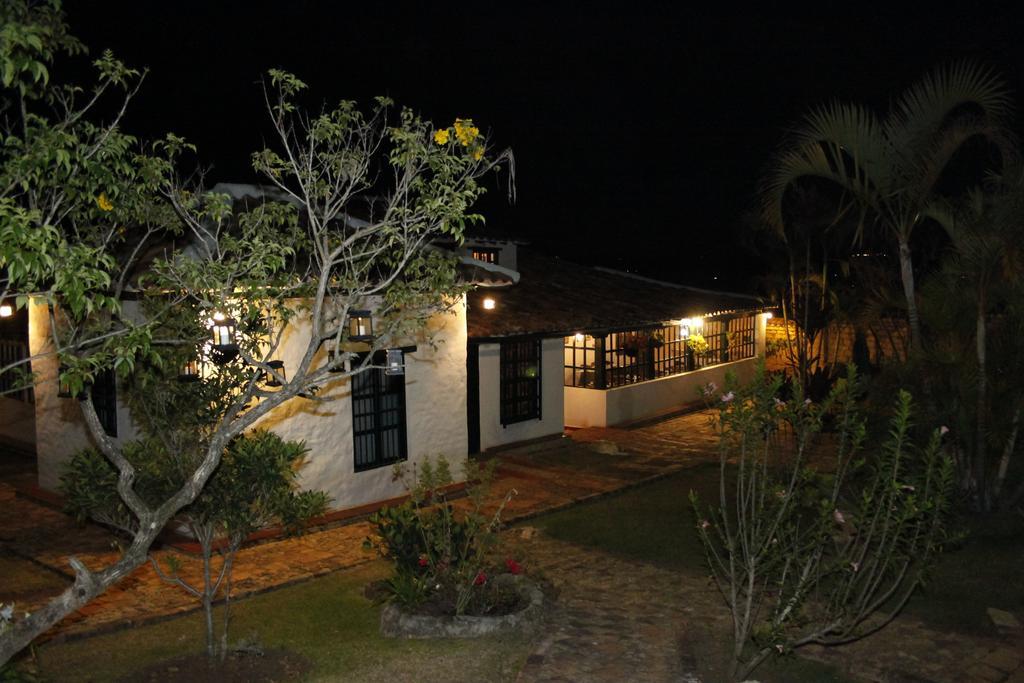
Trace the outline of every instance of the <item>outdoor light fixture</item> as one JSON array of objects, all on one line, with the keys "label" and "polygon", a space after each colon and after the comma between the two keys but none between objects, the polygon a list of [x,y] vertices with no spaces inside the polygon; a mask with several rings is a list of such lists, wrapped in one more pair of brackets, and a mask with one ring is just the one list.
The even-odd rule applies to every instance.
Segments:
[{"label": "outdoor light fixture", "polygon": [[192,357],[183,364],[179,372],[178,380],[184,382],[192,382],[197,381],[201,378],[200,371],[200,365],[198,357]]},{"label": "outdoor light fixture", "polygon": [[359,341],[369,341],[373,339],[373,329],[371,311],[351,311],[349,318],[349,339]]},{"label": "outdoor light fixture", "polygon": [[238,355],[238,349],[235,338],[235,321],[221,313],[214,313],[210,322],[210,328],[212,336],[211,359],[218,364],[226,363]]},{"label": "outdoor light fixture", "polygon": [[489,297],[483,299],[483,308],[486,310],[492,310],[496,308],[496,303],[494,299]]},{"label": "outdoor light fixture", "polygon": [[405,375],[405,370],[404,353],[402,349],[387,349],[386,354],[385,375]]},{"label": "outdoor light fixture", "polygon": [[5,302],[0,304],[0,318],[5,318],[13,316],[14,310],[13,306],[9,303]]},{"label": "outdoor light fixture", "polygon": [[284,367],[284,361],[280,360],[269,360],[266,364],[276,375],[269,372],[264,373],[265,384],[269,387],[278,387],[282,386],[282,380],[287,381]]},{"label": "outdoor light fixture", "polygon": [[773,317],[773,313],[770,311],[769,311],[765,313],[765,318],[766,320],[774,318]]},{"label": "outdoor light fixture", "polygon": [[585,336],[583,333],[577,332],[579,333],[575,333],[575,341],[579,344],[584,342],[585,340]]},{"label": "outdoor light fixture", "polygon": [[679,322],[680,328],[680,335],[683,340],[688,340],[690,336],[690,330],[692,322],[690,318],[684,318]]}]

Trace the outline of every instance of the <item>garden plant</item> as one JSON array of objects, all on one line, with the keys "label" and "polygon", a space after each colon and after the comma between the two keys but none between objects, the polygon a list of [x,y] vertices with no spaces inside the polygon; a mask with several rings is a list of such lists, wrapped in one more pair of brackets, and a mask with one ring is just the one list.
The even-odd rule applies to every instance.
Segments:
[{"label": "garden plant", "polygon": [[[942,445],[942,429],[933,430],[919,447],[916,442],[911,395],[901,391],[896,398],[886,436],[875,443],[858,411],[859,380],[852,364],[821,404],[806,400],[799,384],[794,384],[783,401],[783,379],[762,372],[746,387],[730,382],[723,394],[707,393],[717,405],[716,427],[720,438],[720,486],[718,502],[710,505],[690,494],[711,573],[731,612],[733,624],[732,679],[743,680],[765,659],[811,644],[838,645],[862,638],[888,625],[915,592],[947,539],[954,467]],[[735,475],[726,475],[731,461],[735,463]]]}]

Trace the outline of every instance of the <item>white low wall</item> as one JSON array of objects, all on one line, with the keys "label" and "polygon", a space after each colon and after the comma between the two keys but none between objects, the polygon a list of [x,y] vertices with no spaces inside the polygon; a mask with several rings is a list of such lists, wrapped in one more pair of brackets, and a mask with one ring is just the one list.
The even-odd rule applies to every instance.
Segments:
[{"label": "white low wall", "polygon": [[562,433],[564,427],[563,356],[564,340],[559,338],[542,339],[541,378],[542,387],[541,410],[541,419],[515,423],[503,426],[500,419],[500,344],[479,344],[480,420],[480,450]]},{"label": "white low wall", "polygon": [[767,314],[757,314],[755,338],[755,357],[702,369],[683,374],[606,390],[564,387],[565,426],[574,427],[607,427],[652,417],[686,407],[699,400],[701,388],[711,381],[723,387],[727,373],[732,373],[741,382],[749,381],[753,377],[758,360],[764,357]]},{"label": "white low wall", "polygon": [[700,389],[710,382],[722,387],[729,372],[742,382],[748,381],[754,375],[757,359],[747,359],[706,368],[683,374],[606,390],[600,390],[565,387],[566,425],[573,427],[602,427],[613,426],[652,417],[691,405],[700,399]]}]

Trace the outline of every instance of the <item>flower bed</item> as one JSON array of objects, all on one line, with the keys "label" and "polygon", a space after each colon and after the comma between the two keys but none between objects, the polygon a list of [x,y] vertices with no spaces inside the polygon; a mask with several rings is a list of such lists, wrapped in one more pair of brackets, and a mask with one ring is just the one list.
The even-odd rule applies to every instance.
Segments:
[{"label": "flower bed", "polygon": [[381,611],[380,629],[383,636],[394,638],[472,638],[492,634],[529,631],[538,624],[543,614],[543,594],[536,584],[523,575],[503,574],[491,580],[497,590],[512,590],[519,598],[520,609],[507,614],[475,616],[469,615],[441,615],[421,614],[408,611],[394,602],[387,603]]}]

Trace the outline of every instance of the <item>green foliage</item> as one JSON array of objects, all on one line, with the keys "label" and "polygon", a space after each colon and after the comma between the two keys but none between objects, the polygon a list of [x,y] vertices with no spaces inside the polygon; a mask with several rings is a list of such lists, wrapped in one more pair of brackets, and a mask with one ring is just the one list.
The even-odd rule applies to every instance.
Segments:
[{"label": "green foliage", "polygon": [[[805,399],[799,384],[791,388],[792,400],[781,401],[782,380],[760,373],[751,384],[740,388],[732,381],[717,401],[722,475],[719,504],[707,507],[691,494],[710,569],[733,614],[736,638],[734,653],[740,679],[769,656],[813,643],[832,645],[853,641],[883,627],[898,612],[921,582],[948,537],[947,528],[953,481],[953,463],[943,450],[939,429],[921,448],[912,441],[912,401],[908,392],[899,392],[892,410],[888,435],[882,443],[865,448],[867,427],[858,413],[859,382],[853,365],[820,405]],[[728,491],[725,478],[726,463],[736,459],[736,479]],[[835,433],[822,435],[825,418],[831,421]]]},{"label": "green foliage", "polygon": [[[453,482],[448,462],[442,456],[434,463],[427,460],[414,470],[413,479],[409,482],[410,500],[397,508],[385,508],[370,517],[376,535],[365,540],[364,547],[373,549],[393,563],[394,575],[387,585],[391,598],[403,604],[412,605],[431,600],[456,614],[462,614],[482,600],[487,590],[486,564],[488,555],[498,548],[501,511],[515,492],[510,492],[492,514],[485,513],[484,507],[493,479],[493,462],[484,468],[471,461],[466,464],[466,495],[470,504],[458,512],[448,501],[448,489]],[[396,466],[396,475],[405,478],[408,474],[402,466]]]}]

